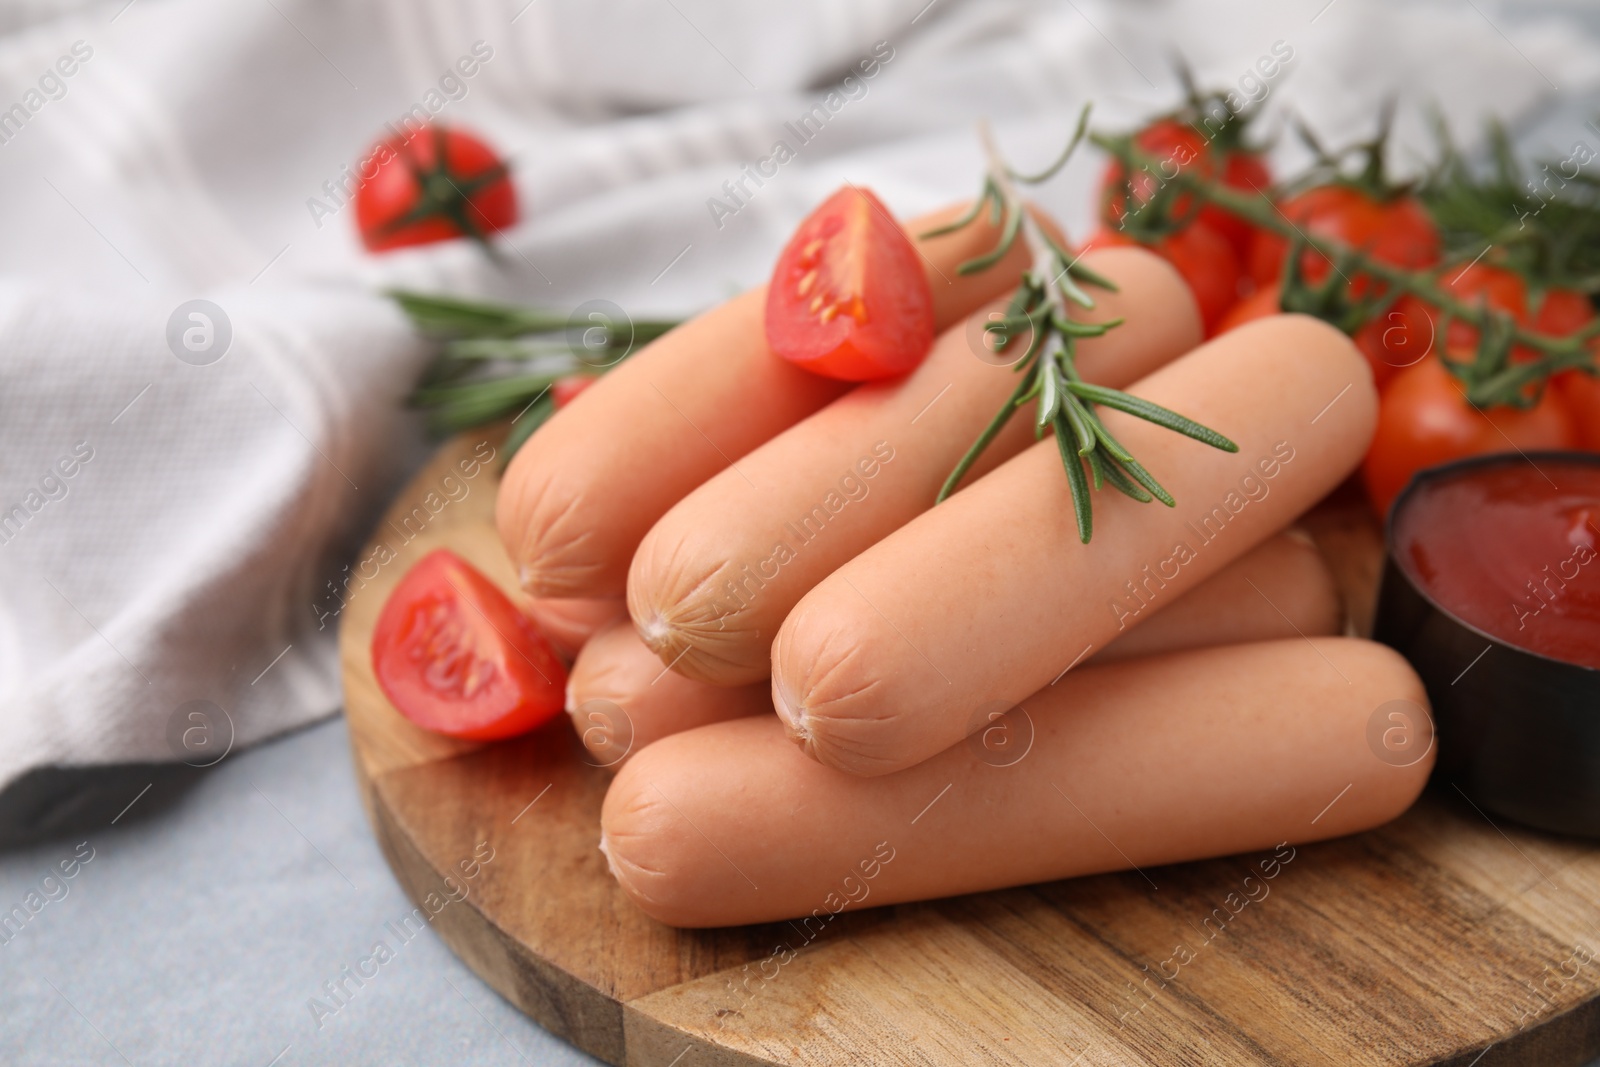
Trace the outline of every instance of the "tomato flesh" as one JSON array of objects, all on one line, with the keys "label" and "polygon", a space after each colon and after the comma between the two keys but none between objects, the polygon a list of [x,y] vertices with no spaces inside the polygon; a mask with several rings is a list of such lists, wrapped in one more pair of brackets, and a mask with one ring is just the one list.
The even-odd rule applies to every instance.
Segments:
[{"label": "tomato flesh", "polygon": [[769,285],[765,314],[766,337],[773,352],[815,374],[847,381],[868,381],[899,376],[918,366],[932,346],[935,326],[932,291],[920,257],[904,231],[870,191],[849,185],[832,195],[801,224],[780,255]]},{"label": "tomato flesh", "polygon": [[371,654],[374,671],[381,689],[400,713],[424,729],[454,737],[491,741],[527,732],[561,713],[565,702],[566,670],[541,632],[494,583],[456,554],[441,549],[428,554],[408,572],[385,603],[374,631]]}]

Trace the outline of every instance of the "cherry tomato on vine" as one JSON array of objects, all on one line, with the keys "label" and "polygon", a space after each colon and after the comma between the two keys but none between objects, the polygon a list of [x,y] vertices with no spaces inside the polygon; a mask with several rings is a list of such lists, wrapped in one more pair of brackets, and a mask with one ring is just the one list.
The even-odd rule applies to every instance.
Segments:
[{"label": "cherry tomato on vine", "polygon": [[517,199],[504,162],[482,139],[461,130],[434,125],[382,142],[366,157],[377,165],[373,177],[364,179],[356,194],[356,218],[364,245],[373,252],[470,236],[484,242],[518,221]]},{"label": "cherry tomato on vine", "polygon": [[1600,378],[1578,371],[1570,371],[1558,376],[1552,386],[1571,417],[1573,432],[1573,447],[1592,452],[1600,452]]},{"label": "cherry tomato on vine", "polygon": [[[1571,415],[1576,447],[1589,451],[1600,452],[1600,378],[1578,370],[1570,370],[1557,375],[1551,385]],[[1547,291],[1533,318],[1533,328],[1538,332],[1556,337],[1566,336],[1588,325],[1596,315],[1593,305],[1584,294],[1572,290],[1554,289]],[[1596,362],[1600,364],[1600,344],[1591,347]]]},{"label": "cherry tomato on vine", "polygon": [[424,557],[404,576],[382,608],[372,637],[372,664],[380,688],[401,713],[422,728],[450,736],[476,740],[493,740],[522,734],[560,714],[564,706],[567,672],[542,633],[492,581],[455,554],[441,548]]},{"label": "cherry tomato on vine", "polygon": [[1588,325],[1596,315],[1594,306],[1586,295],[1576,290],[1556,288],[1545,292],[1536,307],[1532,307],[1531,326],[1537,332],[1556,337],[1563,337]]},{"label": "cherry tomato on vine", "polygon": [[[1222,184],[1245,194],[1256,195],[1268,191],[1272,183],[1272,177],[1263,156],[1258,153],[1238,149],[1224,155],[1220,179]],[[1200,213],[1197,221],[1207,225],[1229,241],[1243,266],[1248,263],[1253,247],[1256,230],[1247,220],[1231,214],[1216,205],[1207,205]]]},{"label": "cherry tomato on vine", "polygon": [[[1203,223],[1195,222],[1147,246],[1168,261],[1185,280],[1196,299],[1207,337],[1213,336],[1224,317],[1237,300],[1241,271],[1239,262],[1227,240]],[[1103,228],[1083,247],[1138,246],[1142,244],[1124,231]]]},{"label": "cherry tomato on vine", "polygon": [[1282,313],[1281,304],[1281,284],[1275,282],[1258,289],[1233,305],[1219,322],[1215,334],[1221,335],[1255,320]]},{"label": "cherry tomato on vine", "polygon": [[1375,383],[1381,388],[1400,371],[1419,362],[1435,349],[1437,341],[1434,322],[1426,306],[1414,296],[1401,295],[1388,309],[1372,318],[1356,331],[1353,340],[1373,370]]},{"label": "cherry tomato on vine", "polygon": [[1466,403],[1462,386],[1434,353],[1398,373],[1381,394],[1377,428],[1361,471],[1371,501],[1380,515],[1387,515],[1390,504],[1417,471],[1468,456],[1509,451],[1572,448],[1576,440],[1571,417],[1561,400],[1549,392],[1529,411],[1500,405],[1482,411]]},{"label": "cherry tomato on vine", "polygon": [[[1309,235],[1336,240],[1363,251],[1376,260],[1409,270],[1433,266],[1440,258],[1440,240],[1435,226],[1421,202],[1407,194],[1381,200],[1351,185],[1336,184],[1312,188],[1290,198],[1280,206],[1284,215]],[[1255,237],[1248,271],[1257,284],[1266,285],[1280,277],[1289,242],[1275,233],[1260,231]],[[1302,262],[1303,275],[1314,284],[1326,278],[1331,265],[1324,257],[1308,250]],[[1371,280],[1358,276],[1352,280],[1351,293],[1359,298],[1371,289]]]},{"label": "cherry tomato on vine", "polygon": [[[1134,147],[1157,160],[1157,171],[1141,169],[1132,174],[1130,180],[1121,161],[1115,158],[1109,163],[1101,181],[1102,217],[1108,228],[1119,227],[1128,213],[1125,179],[1131,187],[1135,214],[1166,182],[1182,170],[1208,179],[1216,177],[1216,164],[1206,138],[1191,125],[1175,118],[1164,118],[1151,123],[1134,135]],[[1172,211],[1177,218],[1184,218],[1194,209],[1194,197],[1187,193],[1174,197]]]},{"label": "cherry tomato on vine", "polygon": [[932,292],[921,259],[906,233],[870,191],[849,185],[835,193],[803,221],[780,255],[769,284],[765,314],[766,339],[775,353],[816,374],[848,381],[868,381],[902,375],[920,364],[935,338]]},{"label": "cherry tomato on vine", "polygon": [[[1507,269],[1480,262],[1459,268],[1448,267],[1440,275],[1439,286],[1463,303],[1475,307],[1485,306],[1490,310],[1510,313],[1519,325],[1530,326],[1526,285],[1521,276]],[[1451,352],[1471,353],[1477,348],[1479,336],[1478,328],[1462,321],[1451,321],[1444,339],[1445,347]],[[1525,359],[1535,354],[1519,347],[1512,358]]]}]

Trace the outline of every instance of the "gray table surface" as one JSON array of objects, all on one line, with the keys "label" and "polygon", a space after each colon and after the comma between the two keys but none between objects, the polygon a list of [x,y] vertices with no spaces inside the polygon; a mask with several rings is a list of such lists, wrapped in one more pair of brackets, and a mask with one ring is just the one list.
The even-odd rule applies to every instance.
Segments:
[{"label": "gray table surface", "polygon": [[[339,717],[225,759],[210,770],[118,775],[120,795],[105,795],[74,831],[0,853],[0,913],[20,904],[55,870],[57,882],[43,884],[45,904],[0,949],[0,1065],[275,1065],[587,1065],[599,1063],[546,1033],[480,982],[428,928],[403,945],[387,928],[413,909],[381,856],[359,802],[344,721]],[[382,939],[395,954],[368,980],[333,1015],[313,1015],[312,997],[332,1005],[321,985],[369,954]],[[58,863],[90,852],[73,878],[60,880]]]}]

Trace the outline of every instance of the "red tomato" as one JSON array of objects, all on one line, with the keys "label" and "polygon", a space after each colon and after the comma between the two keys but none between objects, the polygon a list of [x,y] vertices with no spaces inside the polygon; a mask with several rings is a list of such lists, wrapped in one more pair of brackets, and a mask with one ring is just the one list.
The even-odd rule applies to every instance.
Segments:
[{"label": "red tomato", "polygon": [[[1241,274],[1240,264],[1227,240],[1202,223],[1195,222],[1148,247],[1172,264],[1189,286],[1197,301],[1206,335],[1213,336],[1224,317],[1236,302]],[[1141,244],[1125,232],[1102,228],[1085,246],[1135,246]]]},{"label": "red tomato", "polygon": [[[362,182],[356,194],[356,217],[364,245],[373,252],[470,236],[484,241],[517,222],[517,197],[504,163],[483,140],[460,130],[431,125],[406,136],[398,136],[375,146],[362,167]],[[364,176],[369,163],[377,168],[371,178]]]},{"label": "red tomato", "polygon": [[551,386],[551,392],[554,408],[559,410],[572,402],[575,398],[598,380],[598,376],[578,374],[558,379]]},{"label": "red tomato", "polygon": [[565,702],[566,670],[541,632],[494,583],[454,553],[440,549],[428,554],[406,574],[382,608],[372,639],[372,661],[378,684],[397,709],[417,725],[440,734],[475,740],[493,740],[525,733],[561,713]]},{"label": "red tomato", "polygon": [[1552,289],[1545,292],[1532,317],[1531,327],[1537,332],[1555,337],[1563,337],[1584,327],[1594,318],[1596,313],[1592,303],[1586,295],[1575,290]]},{"label": "red tomato", "polygon": [[1407,293],[1399,298],[1386,312],[1373,318],[1358,329],[1353,339],[1373,370],[1375,384],[1381,389],[1398,371],[1421,361],[1435,346],[1435,325],[1426,305]]},{"label": "red tomato", "polygon": [[[1401,196],[1382,201],[1348,185],[1329,185],[1310,189],[1289,199],[1281,207],[1283,214],[1309,235],[1335,240],[1364,251],[1378,261],[1410,269],[1430,267],[1440,259],[1439,234],[1422,204],[1412,196]],[[1289,242],[1273,232],[1258,232],[1251,252],[1250,273],[1257,284],[1264,285],[1280,277]],[[1331,264],[1319,254],[1308,251],[1302,263],[1303,275],[1314,284],[1326,277]],[[1370,287],[1370,281],[1357,276],[1351,287],[1353,295],[1362,296]]]},{"label": "red tomato", "polygon": [[[1222,184],[1247,195],[1257,195],[1268,191],[1272,183],[1271,174],[1261,154],[1244,151],[1234,151],[1224,157],[1221,178]],[[1214,205],[1207,205],[1200,213],[1197,221],[1207,225],[1228,240],[1242,264],[1249,262],[1256,230],[1249,222]]]},{"label": "red tomato", "polygon": [[1215,332],[1219,336],[1252,321],[1280,313],[1281,284],[1273,283],[1257,290],[1249,296],[1233,305],[1219,323]]},{"label": "red tomato", "polygon": [[1569,415],[1559,400],[1549,395],[1530,411],[1501,406],[1482,411],[1467,404],[1462,386],[1434,354],[1399,372],[1382,393],[1376,432],[1361,471],[1370,498],[1380,515],[1386,515],[1393,500],[1417,471],[1467,456],[1521,450],[1571,448],[1575,440]]},{"label": "red tomato", "polygon": [[1600,452],[1600,380],[1589,374],[1573,371],[1559,375],[1552,387],[1571,416],[1574,447],[1593,452]]},{"label": "red tomato", "polygon": [[[1574,370],[1557,375],[1552,385],[1572,417],[1575,447],[1600,452],[1600,381],[1593,375]],[[1569,290],[1556,289],[1548,291],[1533,318],[1533,329],[1553,337],[1565,336],[1587,325],[1596,316],[1592,304],[1584,294]]]},{"label": "red tomato", "polygon": [[[1185,170],[1208,179],[1216,176],[1215,160],[1209,149],[1207,138],[1187,123],[1170,117],[1153,122],[1134,135],[1134,147],[1157,160],[1158,171],[1142,169],[1132,175],[1130,182],[1136,214],[1139,207],[1148,202],[1165,183],[1178,173]],[[1102,218],[1109,228],[1119,226],[1127,213],[1126,194],[1123,185],[1127,172],[1119,159],[1112,159],[1101,181]],[[1183,194],[1173,200],[1173,213],[1181,219],[1193,210],[1193,195]]]},{"label": "red tomato", "polygon": [[[1485,306],[1494,311],[1509,312],[1520,325],[1529,325],[1526,286],[1521,277],[1512,271],[1482,263],[1475,263],[1462,268],[1451,267],[1444,270],[1440,279],[1440,286],[1460,301],[1472,307]],[[1476,351],[1480,332],[1475,326],[1459,321],[1451,321],[1445,339],[1447,351],[1465,353]],[[1518,348],[1513,358],[1524,359],[1532,355],[1528,350]]]},{"label": "red tomato", "polygon": [[803,221],[780,255],[769,285],[765,314],[766,340],[775,353],[814,373],[845,381],[868,381],[902,375],[920,364],[935,338],[932,293],[921,259],[905,232],[870,191],[846,185]]}]

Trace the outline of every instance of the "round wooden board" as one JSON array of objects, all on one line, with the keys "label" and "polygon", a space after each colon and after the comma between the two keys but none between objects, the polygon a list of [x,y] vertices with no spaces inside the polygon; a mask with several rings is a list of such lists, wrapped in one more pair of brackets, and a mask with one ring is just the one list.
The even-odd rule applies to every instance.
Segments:
[{"label": "round wooden board", "polygon": [[[1600,848],[1491,822],[1439,781],[1404,818],[1368,834],[1299,848],[1262,899],[1201,927],[1240,887],[1253,856],[1181,865],[1137,874],[1103,876],[844,915],[811,942],[794,924],[684,932],[648,920],[616,888],[595,845],[607,773],[587,765],[565,720],[526,738],[490,745],[457,742],[413,728],[375,687],[367,649],[378,610],[397,580],[424,551],[446,544],[510,589],[514,576],[492,526],[497,459],[469,478],[457,464],[501,440],[496,433],[452,440],[395,504],[360,559],[393,557],[351,598],[341,623],[341,656],[356,771],[377,838],[405,891],[432,912],[446,896],[445,876],[469,895],[438,910],[432,924],[454,951],[503,995],[553,1033],[609,1063],[634,1067],[701,1067],[757,1064],[1052,1065],[1291,1064],[1390,1065],[1579,1065],[1600,1053],[1600,914]],[[1360,509],[1324,509],[1307,522],[1340,572],[1357,619],[1368,619],[1378,566],[1377,535]],[[482,841],[495,853],[471,878],[463,877]],[[1167,979],[1180,944],[1193,956]]]}]

